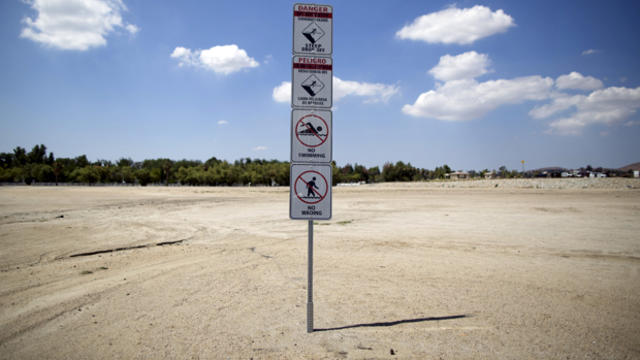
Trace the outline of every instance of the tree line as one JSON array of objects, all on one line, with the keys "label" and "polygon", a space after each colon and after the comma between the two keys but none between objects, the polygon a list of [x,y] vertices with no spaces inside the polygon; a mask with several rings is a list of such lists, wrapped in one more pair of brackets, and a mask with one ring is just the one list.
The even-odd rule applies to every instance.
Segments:
[{"label": "tree line", "polygon": [[[23,147],[16,147],[11,153],[0,153],[0,183],[31,184],[37,183],[112,184],[149,185],[197,185],[220,186],[248,185],[287,186],[289,182],[289,162],[273,160],[243,158],[232,163],[213,157],[203,162],[199,160],[173,160],[165,158],[151,159],[137,162],[127,158],[122,158],[114,162],[106,160],[89,161],[85,154],[72,158],[56,158],[52,152],[47,153],[46,145],[35,145],[29,153]],[[347,164],[341,167],[332,161],[333,184],[359,182],[371,183],[401,181],[421,181],[447,178],[453,170],[446,164],[432,170],[417,168],[408,163],[400,161],[394,163],[385,163],[381,170],[378,166],[368,168],[358,164]],[[497,172],[493,171],[497,177],[520,177],[528,175],[513,170],[509,171],[503,166]],[[467,176],[483,178],[490,171],[486,169],[481,171],[469,171]]]}]

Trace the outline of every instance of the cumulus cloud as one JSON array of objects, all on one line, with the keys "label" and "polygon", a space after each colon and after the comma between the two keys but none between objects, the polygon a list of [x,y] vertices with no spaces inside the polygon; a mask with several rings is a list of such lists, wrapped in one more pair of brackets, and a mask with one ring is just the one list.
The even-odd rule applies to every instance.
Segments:
[{"label": "cumulus cloud", "polygon": [[487,113],[503,105],[520,103],[530,100],[542,100],[548,98],[553,86],[553,79],[539,76],[531,76],[511,79],[502,79],[480,82],[473,79],[466,79],[449,81],[431,90],[421,94],[414,103],[405,105],[401,110],[406,114],[416,117],[434,118],[445,121],[463,121],[481,117]]},{"label": "cumulus cloud", "polygon": [[[533,119],[549,119],[549,128],[547,133],[562,134],[580,134],[583,128],[593,124],[634,126],[639,123],[636,119],[631,118],[640,107],[640,88],[611,87],[603,89],[603,83],[598,79],[575,72],[560,76],[555,81],[551,78],[536,75],[511,79],[502,79],[479,82],[474,78],[486,73],[490,63],[487,55],[468,52],[456,56],[446,55],[440,58],[439,63],[429,71],[435,78],[445,82],[436,84],[435,88],[419,95],[414,103],[404,105],[401,111],[411,116],[437,119],[444,121],[463,121],[478,118],[503,105],[522,103],[526,101],[537,101],[552,100],[548,103],[536,106],[528,112]],[[569,94],[561,91],[568,89],[586,92],[593,91],[588,94]]]},{"label": "cumulus cloud", "polygon": [[582,55],[585,56],[595,54],[600,52],[599,50],[593,49],[587,49],[582,52]]},{"label": "cumulus cloud", "polygon": [[456,56],[452,56],[448,54],[441,57],[438,64],[429,71],[429,73],[439,80],[445,81],[474,78],[480,76],[489,72],[488,68],[490,65],[489,57],[485,54],[479,54],[473,50]]},{"label": "cumulus cloud", "polygon": [[259,145],[261,146],[257,146],[252,149],[255,151],[264,151],[268,149],[268,147],[266,146]]},{"label": "cumulus cloud", "polygon": [[626,122],[625,121],[624,126],[629,127],[640,125],[640,121],[632,120]]},{"label": "cumulus cloud", "polygon": [[180,46],[176,47],[170,56],[178,60],[180,66],[191,66],[198,67],[213,71],[220,74],[227,75],[241,70],[247,68],[253,68],[259,66],[259,63],[254,59],[248,56],[246,51],[239,48],[236,44],[230,45],[214,46],[208,49],[201,49],[193,50]]},{"label": "cumulus cloud", "polygon": [[[385,102],[391,97],[399,92],[398,86],[393,85],[389,85],[378,83],[372,83],[343,80],[334,76],[333,79],[333,98],[336,101],[348,96],[357,96],[364,97],[366,103]],[[272,94],[274,101],[279,102],[290,102],[291,98],[291,82],[284,81],[278,86],[273,89]]]},{"label": "cumulus cloud", "polygon": [[381,102],[385,102],[389,100],[389,98],[398,93],[399,90],[397,86],[378,83],[372,83],[362,82],[343,80],[334,76],[333,81],[334,90],[333,97],[337,101],[347,96],[355,96],[366,97],[365,102],[370,103]]},{"label": "cumulus cloud", "polygon": [[556,80],[556,86],[560,89],[591,90],[599,89],[603,87],[602,81],[590,76],[584,76],[577,72],[571,72],[570,74],[566,75],[559,76]]},{"label": "cumulus cloud", "polygon": [[130,34],[135,35],[141,29],[135,25],[131,24],[127,24],[125,27],[125,28]]},{"label": "cumulus cloud", "polygon": [[570,95],[562,93],[555,93],[551,96],[553,99],[551,103],[534,107],[529,113],[532,118],[539,119],[547,118],[556,114],[564,111],[574,106],[580,102],[585,95]]},{"label": "cumulus cloud", "polygon": [[454,6],[441,11],[423,15],[417,18],[410,24],[397,31],[396,36],[401,39],[419,40],[431,43],[458,44],[463,45],[470,44],[480,39],[496,34],[505,32],[511,27],[516,25],[513,18],[500,9],[492,12],[490,8],[479,5],[470,8],[460,9]]},{"label": "cumulus cloud", "polygon": [[532,110],[531,115],[538,118],[547,118],[566,110],[572,111],[568,115],[552,120],[549,131],[553,133],[573,135],[581,133],[582,129],[589,125],[599,124],[604,125],[626,124],[630,122],[623,123],[635,114],[640,106],[640,86],[634,89],[623,87],[610,87],[604,89],[596,90],[587,95],[575,95],[561,105],[557,105],[558,99],[554,99],[553,103]]},{"label": "cumulus cloud", "polygon": [[219,125],[226,125],[230,123],[226,120],[220,120],[216,123]]},{"label": "cumulus cloud", "polygon": [[274,101],[279,102],[290,102],[291,100],[291,82],[285,81],[283,81],[280,85],[274,88],[272,94]]},{"label": "cumulus cloud", "polygon": [[25,26],[21,32],[20,37],[32,40],[58,49],[84,51],[94,47],[106,46],[107,41],[106,37],[119,29],[123,29],[131,34],[136,34],[140,30],[136,25],[125,23],[122,18],[122,13],[127,10],[122,0],[33,0],[27,2],[37,13],[35,18],[25,17],[22,21]]}]

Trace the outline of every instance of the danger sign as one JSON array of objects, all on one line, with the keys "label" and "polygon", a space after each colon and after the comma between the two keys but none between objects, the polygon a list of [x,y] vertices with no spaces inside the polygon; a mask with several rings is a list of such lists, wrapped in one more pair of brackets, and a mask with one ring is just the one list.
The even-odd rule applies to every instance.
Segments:
[{"label": "danger sign", "polygon": [[332,51],[333,10],[332,6],[326,5],[294,4],[293,29],[293,53],[298,54],[321,55],[331,55]]},{"label": "danger sign", "polygon": [[292,111],[291,140],[291,162],[297,162],[326,163],[332,161],[332,113],[328,110],[296,109]]},{"label": "danger sign", "polygon": [[291,164],[290,219],[327,220],[331,218],[331,180],[332,170],[331,165],[325,164],[320,165],[302,164]]},{"label": "danger sign", "polygon": [[297,107],[331,108],[332,104],[332,59],[323,57],[298,56],[294,56],[292,67],[292,106]]}]

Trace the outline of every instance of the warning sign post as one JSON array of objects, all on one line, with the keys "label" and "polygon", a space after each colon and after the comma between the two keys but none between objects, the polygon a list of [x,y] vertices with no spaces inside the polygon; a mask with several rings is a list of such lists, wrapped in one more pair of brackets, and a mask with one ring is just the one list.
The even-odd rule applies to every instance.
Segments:
[{"label": "warning sign post", "polygon": [[292,107],[319,108],[331,108],[332,104],[332,73],[333,67],[331,58],[323,57],[301,56],[294,56],[292,66]]},{"label": "warning sign post", "polygon": [[331,111],[325,110],[301,109],[292,109],[291,140],[291,162],[297,162],[320,163],[327,163],[332,161],[332,115]]},{"label": "warning sign post", "polygon": [[314,330],[313,322],[313,220],[329,220],[332,215],[332,165],[332,114],[330,109],[332,105],[333,65],[332,59],[333,21],[333,8],[328,5],[306,4],[294,4],[293,23],[292,78],[291,105],[293,109],[291,115],[291,156],[290,179],[290,219],[308,220],[308,273],[307,296],[307,332],[311,334]]},{"label": "warning sign post", "polygon": [[329,220],[331,217],[331,182],[332,169],[331,165],[325,164],[291,164],[290,216],[292,219],[311,220]]},{"label": "warning sign post", "polygon": [[333,8],[329,5],[295,4],[293,18],[293,52],[296,54],[321,55],[331,55],[332,51],[333,29]]}]

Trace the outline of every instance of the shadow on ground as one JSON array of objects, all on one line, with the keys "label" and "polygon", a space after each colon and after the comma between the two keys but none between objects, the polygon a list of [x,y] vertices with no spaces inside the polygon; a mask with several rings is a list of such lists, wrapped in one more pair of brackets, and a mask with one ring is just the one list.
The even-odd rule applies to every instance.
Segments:
[{"label": "shadow on ground", "polygon": [[384,322],[366,323],[349,325],[338,327],[326,328],[322,328],[314,329],[314,332],[327,331],[340,330],[353,328],[368,327],[388,327],[402,324],[423,322],[430,321],[437,321],[450,320],[466,318],[471,316],[463,313],[462,315],[456,315],[437,317],[428,317],[411,319],[407,319],[394,321]]}]

